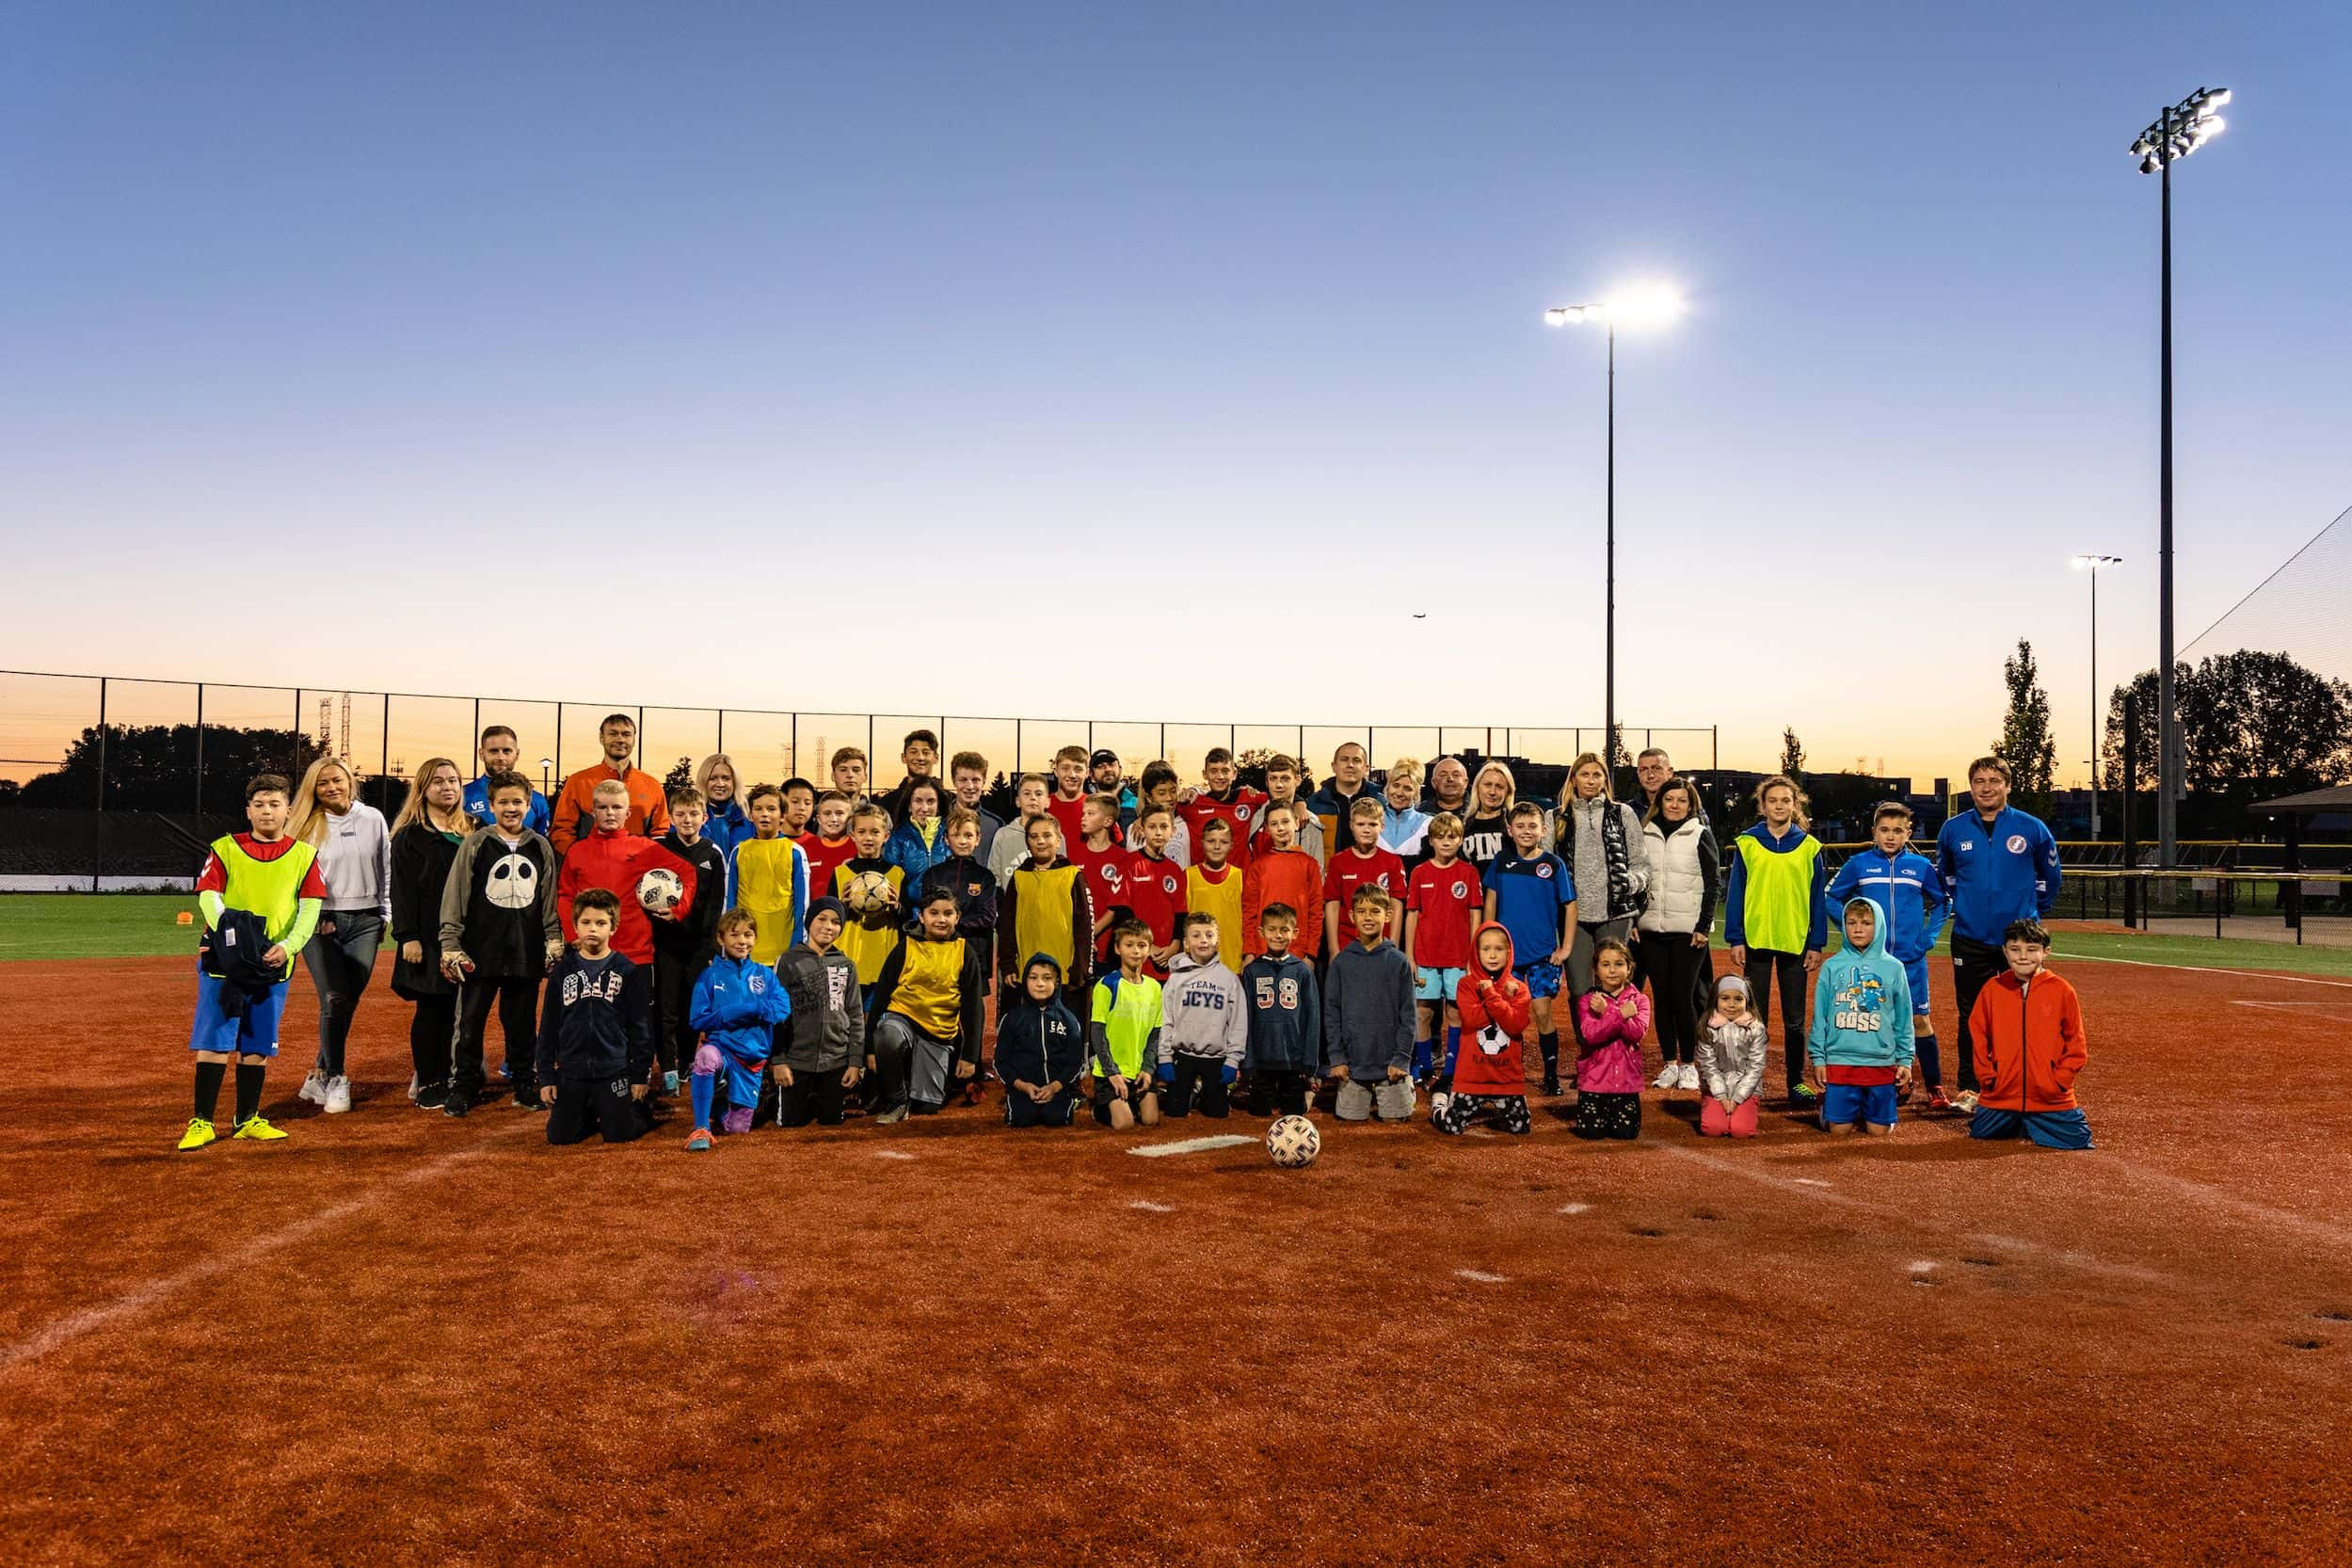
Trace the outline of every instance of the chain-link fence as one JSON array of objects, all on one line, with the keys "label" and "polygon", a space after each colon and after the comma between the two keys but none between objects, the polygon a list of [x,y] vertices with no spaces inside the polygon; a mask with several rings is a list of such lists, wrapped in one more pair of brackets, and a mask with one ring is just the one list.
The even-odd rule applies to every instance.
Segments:
[{"label": "chain-link fence", "polygon": [[[721,750],[733,757],[744,784],[802,776],[824,784],[833,752],[853,745],[868,754],[872,788],[888,789],[904,776],[899,755],[907,731],[926,728],[939,736],[941,773],[956,752],[980,753],[993,782],[1028,771],[1047,772],[1063,746],[1114,750],[1130,779],[1152,759],[1166,759],[1185,780],[1198,779],[1206,753],[1221,745],[1242,757],[1293,754],[1320,779],[1342,744],[1364,744],[1376,771],[1399,758],[1499,758],[1528,764],[1536,786],[1602,743],[1602,727],[1272,725],[690,708],[620,700],[569,701],[385,693],[0,671],[0,888],[137,887],[187,879],[207,839],[242,823],[242,785],[257,771],[297,772],[322,753],[341,758],[361,777],[363,796],[388,811],[398,806],[407,781],[428,758],[449,757],[472,777],[477,737],[489,725],[513,728],[521,746],[520,769],[548,791],[603,756],[598,730],[606,714],[624,713],[636,725],[637,765],[658,775]],[[1684,768],[1716,768],[1718,736],[1713,727],[1619,727],[1624,753],[1661,746]]]}]

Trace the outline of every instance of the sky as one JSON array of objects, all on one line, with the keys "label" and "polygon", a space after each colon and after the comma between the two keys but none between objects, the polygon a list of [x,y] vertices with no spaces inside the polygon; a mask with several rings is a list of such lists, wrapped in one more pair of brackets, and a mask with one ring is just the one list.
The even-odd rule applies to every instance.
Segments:
[{"label": "sky", "polygon": [[2058,723],[2061,782],[2081,780],[2089,740],[2088,584],[2072,552],[2123,555],[2100,582],[2102,685],[2155,664],[2157,190],[2124,150],[2159,107],[2200,86],[2230,87],[2229,131],[2174,171],[2180,642],[2185,642],[2352,501],[2352,166],[2342,151],[2352,13],[2341,5],[1560,8],[1555,6],[305,7],[15,4],[0,14],[0,528],[12,568],[0,663],[12,669],[692,706],[1326,725],[1598,727],[1602,712],[1605,341],[1593,328],[1546,329],[1542,309],[1660,281],[1686,292],[1686,316],[1617,341],[1618,712],[1628,727],[1717,727],[1723,766],[1769,766],[1792,724],[1815,766],[1954,775],[2000,730],[2004,652],[2032,639]]}]

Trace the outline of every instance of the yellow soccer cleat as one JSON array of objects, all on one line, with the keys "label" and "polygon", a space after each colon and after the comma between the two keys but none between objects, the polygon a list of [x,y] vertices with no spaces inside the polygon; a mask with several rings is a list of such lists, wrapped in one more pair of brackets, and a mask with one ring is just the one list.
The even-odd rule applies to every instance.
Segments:
[{"label": "yellow soccer cleat", "polygon": [[232,1137],[237,1140],[273,1141],[286,1138],[288,1134],[284,1130],[276,1128],[264,1118],[257,1113],[237,1125]]},{"label": "yellow soccer cleat", "polygon": [[208,1120],[199,1117],[190,1119],[185,1131],[176,1146],[181,1152],[200,1148],[216,1140],[216,1134],[214,1124]]}]

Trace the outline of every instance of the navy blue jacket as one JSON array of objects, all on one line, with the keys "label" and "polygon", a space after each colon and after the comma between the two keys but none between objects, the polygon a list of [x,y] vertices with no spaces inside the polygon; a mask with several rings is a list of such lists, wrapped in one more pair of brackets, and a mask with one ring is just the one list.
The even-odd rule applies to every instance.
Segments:
[{"label": "navy blue jacket", "polygon": [[536,1080],[539,1084],[619,1080],[643,1081],[652,1063],[648,1010],[648,971],[614,951],[593,961],[569,949],[551,970],[545,984],[543,1013],[536,1057]]},{"label": "navy blue jacket", "polygon": [[1062,1000],[1061,970],[1048,955],[1033,955],[1022,972],[1041,963],[1054,968],[1058,984],[1052,998],[1041,1004],[1022,991],[1016,1000],[1006,1004],[1000,1019],[994,1062],[997,1075],[1007,1087],[1018,1080],[1039,1086],[1055,1081],[1069,1089],[1082,1070],[1088,1032]]},{"label": "navy blue jacket", "polygon": [[1249,1011],[1245,1065],[1252,1070],[1292,1071],[1319,1075],[1322,1057],[1322,1027],[1320,991],[1312,965],[1295,955],[1260,955],[1245,965],[1240,976]]},{"label": "navy blue jacket", "polygon": [[2041,820],[2006,806],[1990,824],[1972,805],[1964,813],[1947,820],[1937,837],[1937,868],[1952,901],[1954,936],[1990,947],[2001,945],[2008,925],[2020,919],[2044,919],[2055,906],[2062,878],[2056,839]]}]

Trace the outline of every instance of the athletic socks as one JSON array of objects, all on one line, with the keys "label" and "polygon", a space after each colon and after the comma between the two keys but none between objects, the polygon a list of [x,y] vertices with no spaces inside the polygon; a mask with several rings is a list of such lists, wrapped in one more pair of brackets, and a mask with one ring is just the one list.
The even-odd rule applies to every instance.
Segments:
[{"label": "athletic socks", "polygon": [[1556,1032],[1541,1032],[1539,1036],[1539,1048],[1543,1064],[1547,1074],[1556,1074],[1560,1058],[1560,1035]]},{"label": "athletic socks", "polygon": [[1432,1061],[1432,1042],[1427,1038],[1416,1039],[1413,1047],[1411,1075],[1414,1081],[1420,1081],[1429,1076]]},{"label": "athletic socks", "polygon": [[197,1118],[209,1122],[216,1119],[217,1101],[226,1071],[226,1064],[200,1062],[195,1064],[195,1080],[193,1112]]},{"label": "athletic socks", "polygon": [[1444,1079],[1449,1082],[1454,1073],[1458,1055],[1461,1036],[1461,1026],[1448,1026],[1445,1032]]},{"label": "athletic socks", "polygon": [[695,1129],[708,1130],[714,1094],[714,1074],[696,1071],[691,1077],[691,1091]]},{"label": "athletic socks", "polygon": [[[235,1072],[235,1123],[240,1126],[257,1114],[259,1111],[266,1068],[264,1063],[239,1060]],[[219,1080],[216,1078],[216,1088]]]},{"label": "athletic socks", "polygon": [[1936,1036],[1931,1032],[1915,1036],[1915,1054],[1921,1065],[1924,1081],[1931,1089],[1942,1085],[1942,1074],[1939,1044]]}]

